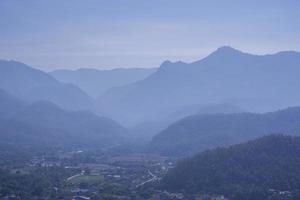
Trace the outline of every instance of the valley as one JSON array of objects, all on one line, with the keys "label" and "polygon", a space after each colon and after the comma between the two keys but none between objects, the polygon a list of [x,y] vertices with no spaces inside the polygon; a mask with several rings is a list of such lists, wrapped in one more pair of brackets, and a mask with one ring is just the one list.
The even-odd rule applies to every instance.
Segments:
[{"label": "valley", "polygon": [[300,200],[300,25],[300,0],[236,0],[232,1],[208,0],[60,0],[0,0],[0,200]]},{"label": "valley", "polygon": [[[64,152],[65,151],[54,152],[38,155],[31,155],[28,160],[12,163],[1,164],[0,172],[4,173],[8,168],[10,172],[4,176],[1,176],[2,180],[6,178],[10,177],[10,181],[17,180],[22,180],[31,187],[30,191],[20,189],[13,189],[8,185],[15,184],[14,188],[20,188],[19,183],[1,182],[0,187],[1,199],[27,199],[30,195],[30,199],[92,199],[96,200],[101,199],[147,199],[154,196],[158,198],[165,196],[168,197],[166,191],[157,189],[158,183],[170,168],[174,167],[176,160],[170,158],[143,154],[125,155],[120,155],[113,153],[95,151],[75,150]],[[43,179],[36,179],[34,184],[31,181],[34,176],[43,176]],[[45,185],[41,189],[39,185]]]},{"label": "valley", "polygon": [[[239,87],[232,87],[232,77],[236,75],[228,72],[221,89],[230,91],[239,101],[226,101],[232,97],[221,94],[213,97],[216,101],[201,98],[200,91],[218,93],[220,85],[210,86],[212,79],[205,77],[199,78],[194,75],[214,74],[220,57],[235,68],[245,64],[255,64],[268,71],[271,63],[278,59],[297,74],[300,54],[293,52],[285,52],[267,56],[256,56],[244,53],[229,47],[221,47],[204,59],[192,64],[164,62],[157,71],[141,70],[142,74],[136,74],[136,70],[124,70],[111,72],[116,78],[124,72],[127,78],[148,75],[144,79],[118,87],[111,88],[96,98],[86,95],[96,88],[90,86],[83,86],[81,80],[72,79],[72,83],[60,82],[46,73],[16,61],[0,61],[0,72],[7,74],[12,79],[3,78],[0,83],[0,199],[7,200],[169,200],[263,200],[296,200],[299,196],[299,166],[300,107],[293,104],[300,98],[295,91],[300,80],[286,72],[280,75],[297,85],[284,94],[290,99],[283,104],[271,101],[277,107],[267,112],[258,112],[252,105],[251,95],[258,96],[264,90],[253,92],[246,99],[241,98],[244,94],[244,82],[242,78],[234,80]],[[184,84],[177,90],[170,90],[171,82]],[[271,90],[263,95],[277,99],[277,92]],[[245,68],[240,72],[253,73],[256,69]],[[199,87],[193,87],[200,81],[208,85]],[[117,84],[118,77],[112,82],[104,79],[108,84]],[[97,76],[111,71],[97,71]],[[261,82],[265,77],[258,77],[256,81]],[[290,66],[286,59],[293,60]],[[85,79],[92,75],[88,72]],[[12,81],[18,76],[18,81]],[[265,89],[272,87],[264,85]],[[287,83],[283,88],[291,85]]]}]

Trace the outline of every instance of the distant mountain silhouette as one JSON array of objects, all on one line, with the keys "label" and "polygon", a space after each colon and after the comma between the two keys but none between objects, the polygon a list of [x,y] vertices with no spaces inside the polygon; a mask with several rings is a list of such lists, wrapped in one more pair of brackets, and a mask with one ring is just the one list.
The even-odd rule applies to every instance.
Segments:
[{"label": "distant mountain silhouette", "polygon": [[175,120],[171,120],[174,122],[188,116],[198,114],[218,114],[239,113],[245,112],[246,111],[237,106],[228,103],[224,103],[222,104],[200,105],[190,105],[182,107],[178,109],[174,112],[169,115],[168,117],[173,119]]},{"label": "distant mountain silhouette", "polygon": [[[186,194],[201,194],[204,196],[223,195],[226,199],[237,200],[255,199],[255,200],[278,199],[299,199],[300,169],[299,156],[300,158],[300,137],[294,137],[279,135],[271,135],[241,144],[235,145],[228,148],[219,148],[204,152],[193,157],[182,161],[173,169],[169,170],[162,182],[163,188],[173,192],[185,191]],[[204,197],[200,199],[212,199]],[[289,191],[284,193],[279,191]]]},{"label": "distant mountain silhouette", "polygon": [[99,106],[113,117],[126,124],[135,124],[142,119],[154,120],[152,116],[157,116],[161,113],[172,108],[177,108],[188,105],[199,104],[205,105],[229,103],[237,106],[249,111],[260,112],[270,111],[289,106],[297,106],[300,101],[300,95],[298,91],[300,87],[300,53],[292,51],[281,52],[270,55],[253,55],[239,51],[230,47],[221,47],[211,54],[202,60],[187,64],[188,63],[178,62],[173,63],[169,61],[164,62],[157,71],[145,79],[126,86],[111,89],[99,99]]},{"label": "distant mountain silhouette", "polygon": [[50,102],[46,101],[39,101],[32,103],[25,102],[1,89],[0,90],[0,141],[1,147],[18,145],[21,147],[33,148],[38,147],[58,147],[62,148],[75,147],[89,147],[104,148],[113,145],[121,144],[127,141],[128,135],[127,130],[119,124],[108,118],[98,116],[88,111],[73,111],[65,110]]},{"label": "distant mountain silhouette", "polygon": [[7,118],[9,118],[14,114],[25,107],[25,102],[24,102],[10,94],[5,91],[1,89],[0,90],[0,119]]},{"label": "distant mountain silhouette", "polygon": [[93,99],[77,87],[75,85],[62,83],[58,81],[46,73],[39,70],[33,68],[22,63],[14,61],[10,61],[0,60],[0,88],[1,88],[21,99],[33,102],[39,100],[47,100],[57,104],[67,109],[88,109],[92,108],[93,104]]},{"label": "distant mountain silhouette", "polygon": [[13,119],[5,119],[0,121],[0,145],[2,149],[27,149],[34,148],[32,149],[49,147],[53,148],[54,147],[71,147],[71,145],[74,145],[74,142],[68,141],[68,137],[67,137],[59,132],[53,132],[48,130],[44,128],[32,126],[28,124],[17,121]]},{"label": "distant mountain silhouette", "polygon": [[112,88],[121,86],[141,80],[145,78],[156,71],[158,69],[150,68],[152,69],[140,68],[130,68],[126,69],[124,68],[120,68],[109,70],[101,70],[89,68],[83,68],[76,70],[56,70],[50,73],[53,77],[62,82],[74,84],[78,86],[84,91],[94,98],[98,97],[108,90]]},{"label": "distant mountain silhouette", "polygon": [[233,114],[218,114],[198,115],[190,116],[176,122],[155,136],[150,143],[148,147],[149,151],[163,155],[176,156],[185,156],[190,155],[212,148],[220,146],[226,146],[242,142],[268,134],[281,133],[295,135],[300,135],[300,107],[291,108],[264,114],[243,113]]},{"label": "distant mountain silhouette", "polygon": [[[168,127],[170,125],[179,120],[184,118],[188,116],[199,114],[218,114],[241,113],[246,111],[231,104],[225,103],[227,104],[205,105],[189,105],[174,109],[174,111],[170,110],[167,112],[161,112],[161,114],[157,114],[156,119],[154,115],[155,120],[151,121],[146,121],[136,125],[130,128],[132,134],[136,137],[146,140],[151,140],[152,137]],[[166,115],[165,113],[171,113]]]}]

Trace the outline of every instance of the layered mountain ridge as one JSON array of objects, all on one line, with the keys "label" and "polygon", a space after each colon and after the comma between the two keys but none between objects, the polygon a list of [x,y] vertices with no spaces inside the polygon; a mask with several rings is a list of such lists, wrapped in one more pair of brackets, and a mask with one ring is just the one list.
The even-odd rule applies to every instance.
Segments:
[{"label": "layered mountain ridge", "polygon": [[30,102],[41,100],[45,100],[50,101],[61,106],[66,109],[77,110],[83,109],[87,110],[93,108],[94,100],[90,97],[84,92],[76,86],[72,84],[61,83],[52,77],[48,74],[40,70],[36,69],[17,61],[12,61],[0,60],[0,88],[23,100]]},{"label": "layered mountain ridge", "polygon": [[[126,124],[134,124],[141,121],[152,120],[151,116],[158,114],[173,107],[179,107],[194,104],[215,104],[230,103],[252,112],[264,112],[286,107],[299,105],[300,100],[300,96],[297,91],[300,86],[300,81],[298,77],[300,73],[300,53],[292,51],[281,52],[270,55],[253,55],[239,51],[230,47],[221,47],[202,60],[190,63],[177,62],[173,63],[169,61],[164,62],[157,71],[143,80],[125,86],[112,89],[98,99],[98,106],[108,113],[114,118]],[[121,113],[130,113],[126,117]]]}]

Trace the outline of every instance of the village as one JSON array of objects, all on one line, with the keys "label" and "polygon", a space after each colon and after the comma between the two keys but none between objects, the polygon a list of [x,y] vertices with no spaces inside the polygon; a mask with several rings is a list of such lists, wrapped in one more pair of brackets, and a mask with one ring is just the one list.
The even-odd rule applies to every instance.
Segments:
[{"label": "village", "polygon": [[140,154],[128,155],[123,155],[109,156],[101,154],[92,156],[82,150],[78,150],[76,151],[59,154],[58,158],[50,160],[44,157],[35,157],[26,164],[30,167],[48,168],[55,167],[63,168],[68,171],[72,171],[72,175],[64,179],[63,188],[55,187],[53,188],[58,194],[60,190],[62,190],[70,195],[71,199],[80,199],[84,200],[95,199],[138,199],[140,195],[148,196],[147,191],[151,189],[151,195],[163,199],[163,195],[167,199],[182,199],[181,194],[171,194],[165,191],[156,190],[153,186],[160,181],[161,177],[170,169],[174,167],[175,161],[167,157]]}]

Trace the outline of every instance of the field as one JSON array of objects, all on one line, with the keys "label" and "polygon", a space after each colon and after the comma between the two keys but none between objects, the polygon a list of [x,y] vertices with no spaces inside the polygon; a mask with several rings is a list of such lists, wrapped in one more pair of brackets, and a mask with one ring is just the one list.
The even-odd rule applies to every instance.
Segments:
[{"label": "field", "polygon": [[72,185],[86,184],[90,185],[98,183],[102,181],[103,181],[103,177],[98,175],[97,176],[93,175],[82,175],[75,177],[70,180],[69,179],[69,183],[74,184]]}]

